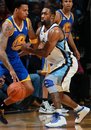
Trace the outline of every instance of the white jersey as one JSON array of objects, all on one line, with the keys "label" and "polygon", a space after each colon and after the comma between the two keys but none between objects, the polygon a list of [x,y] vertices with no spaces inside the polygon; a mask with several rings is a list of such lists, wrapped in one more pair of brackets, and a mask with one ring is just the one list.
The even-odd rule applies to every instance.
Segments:
[{"label": "white jersey", "polygon": [[[65,39],[61,41],[58,41],[58,42],[53,50],[47,58],[46,57],[44,68],[45,71],[49,71],[47,72],[49,73],[58,68],[64,64],[66,62],[72,63],[70,61],[70,56],[72,53],[69,48],[67,42],[66,43]],[[45,26],[42,26],[41,30],[40,31],[40,40],[44,45],[47,44],[48,38],[48,34],[51,29],[55,27],[58,27],[59,25],[55,23],[46,31],[43,30],[45,30]]]}]

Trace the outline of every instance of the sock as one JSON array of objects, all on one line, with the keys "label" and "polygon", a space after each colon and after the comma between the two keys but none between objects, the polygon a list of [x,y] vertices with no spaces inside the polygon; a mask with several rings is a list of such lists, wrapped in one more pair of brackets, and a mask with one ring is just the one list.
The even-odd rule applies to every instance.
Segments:
[{"label": "sock", "polygon": [[74,111],[77,111],[81,109],[83,107],[79,105],[75,108],[74,107]]},{"label": "sock", "polygon": [[46,98],[41,99],[44,101],[48,101],[48,99]]}]

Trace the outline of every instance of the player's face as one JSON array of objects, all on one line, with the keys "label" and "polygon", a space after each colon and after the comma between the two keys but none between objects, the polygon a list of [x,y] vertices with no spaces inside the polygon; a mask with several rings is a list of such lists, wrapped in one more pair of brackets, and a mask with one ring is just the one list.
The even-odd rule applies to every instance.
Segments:
[{"label": "player's face", "polygon": [[49,25],[51,20],[51,13],[49,9],[48,8],[44,8],[41,13],[41,23],[44,25]]},{"label": "player's face", "polygon": [[21,7],[17,9],[18,12],[17,13],[19,18],[23,20],[27,18],[28,14],[28,5],[22,4],[24,5],[19,6]]},{"label": "player's face", "polygon": [[73,4],[72,0],[63,0],[62,3],[64,9],[71,10],[71,9],[73,5]]}]

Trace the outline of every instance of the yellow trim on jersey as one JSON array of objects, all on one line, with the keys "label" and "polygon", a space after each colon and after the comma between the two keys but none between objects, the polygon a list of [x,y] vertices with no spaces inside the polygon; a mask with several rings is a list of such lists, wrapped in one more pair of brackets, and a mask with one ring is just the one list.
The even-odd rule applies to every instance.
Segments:
[{"label": "yellow trim on jersey", "polygon": [[7,19],[5,20],[9,22],[12,24],[11,20]]},{"label": "yellow trim on jersey", "polygon": [[35,39],[29,39],[30,43],[33,44],[37,44],[38,43],[38,39],[37,38]]},{"label": "yellow trim on jersey", "polygon": [[30,23],[29,18],[26,18],[28,30],[29,30]]},{"label": "yellow trim on jersey", "polygon": [[24,25],[24,21],[22,21],[22,27],[20,28],[16,23],[13,16],[12,17],[13,21],[15,25],[18,29],[21,33],[22,32]]},{"label": "yellow trim on jersey", "polygon": [[22,82],[26,81],[31,80],[30,75],[28,75],[27,78],[21,81]]}]

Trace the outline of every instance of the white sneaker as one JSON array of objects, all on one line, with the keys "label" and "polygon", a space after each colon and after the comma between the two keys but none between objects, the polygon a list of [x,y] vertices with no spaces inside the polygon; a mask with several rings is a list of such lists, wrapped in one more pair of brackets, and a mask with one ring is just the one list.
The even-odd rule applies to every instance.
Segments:
[{"label": "white sneaker", "polygon": [[49,110],[45,108],[41,107],[40,106],[39,111],[41,113],[48,114],[52,114],[56,111],[52,110]]},{"label": "white sneaker", "polygon": [[39,116],[39,120],[44,124],[49,123],[51,120],[52,115],[40,114]]},{"label": "white sneaker", "polygon": [[75,126],[75,130],[83,130],[83,129],[80,125],[76,124]]},{"label": "white sneaker", "polygon": [[62,113],[66,113],[70,111],[69,110],[64,108],[61,108]]},{"label": "white sneaker", "polygon": [[48,101],[44,101],[42,104],[42,105],[39,109],[39,111],[40,113],[51,114],[55,112],[55,110],[53,106],[48,103]]},{"label": "white sneaker", "polygon": [[76,111],[77,115],[77,116],[75,120],[75,123],[80,123],[84,118],[90,111],[90,108],[86,107],[83,106],[77,113]]},{"label": "white sneaker", "polygon": [[53,113],[52,120],[48,123],[44,125],[49,128],[54,128],[65,127],[67,124],[66,120],[64,116],[60,116],[59,113],[55,113],[54,115]]}]

